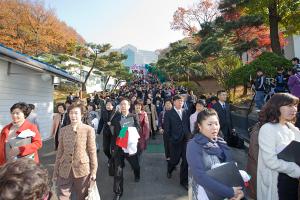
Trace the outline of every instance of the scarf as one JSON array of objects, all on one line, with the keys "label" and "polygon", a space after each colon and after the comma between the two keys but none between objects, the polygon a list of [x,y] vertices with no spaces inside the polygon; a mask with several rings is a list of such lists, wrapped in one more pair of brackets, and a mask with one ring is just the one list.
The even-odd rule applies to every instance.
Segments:
[{"label": "scarf", "polygon": [[198,143],[202,146],[204,151],[209,155],[213,155],[217,156],[220,160],[222,162],[224,162],[226,158],[224,153],[224,149],[226,152],[226,150],[228,151],[230,150],[227,144],[223,138],[219,137],[218,136],[216,140],[211,140],[201,134],[199,134],[197,140]]}]

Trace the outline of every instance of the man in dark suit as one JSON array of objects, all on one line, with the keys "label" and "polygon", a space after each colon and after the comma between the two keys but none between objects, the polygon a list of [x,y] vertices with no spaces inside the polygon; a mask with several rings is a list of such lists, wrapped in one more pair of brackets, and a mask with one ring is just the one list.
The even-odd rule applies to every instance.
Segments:
[{"label": "man in dark suit", "polygon": [[169,111],[165,112],[164,129],[166,135],[167,133],[170,143],[170,160],[168,163],[168,167],[167,178],[171,178],[172,173],[176,166],[181,160],[180,173],[180,184],[186,189],[188,189],[188,166],[186,158],[186,148],[188,140],[190,136],[189,120],[189,116],[186,110],[182,109],[184,101],[183,97],[179,95],[175,95],[173,99],[174,103],[174,107]]},{"label": "man in dark suit", "polygon": [[230,143],[230,138],[232,131],[234,131],[232,124],[232,121],[230,111],[230,106],[227,102],[226,104],[227,96],[227,92],[223,90],[217,92],[218,102],[214,104],[212,108],[218,113],[220,125],[220,129],[226,142],[229,143]]},{"label": "man in dark suit", "polygon": [[113,135],[112,140],[113,150],[112,157],[114,164],[115,168],[114,177],[114,185],[113,190],[115,194],[113,200],[120,200],[123,193],[123,168],[125,165],[124,160],[126,159],[132,167],[134,174],[135,178],[135,182],[139,182],[140,178],[140,167],[137,153],[133,155],[129,155],[129,154],[124,152],[122,148],[116,145],[116,140],[119,135],[121,130],[124,126],[131,127],[135,127],[139,133],[140,127],[139,121],[137,115],[133,114],[129,112],[130,104],[128,100],[124,99],[120,103],[120,112],[117,112],[111,121],[111,125],[113,126]]}]

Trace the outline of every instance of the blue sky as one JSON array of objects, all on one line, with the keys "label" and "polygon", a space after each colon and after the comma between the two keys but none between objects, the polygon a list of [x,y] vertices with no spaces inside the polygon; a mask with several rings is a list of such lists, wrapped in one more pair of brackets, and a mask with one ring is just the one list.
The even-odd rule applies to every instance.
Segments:
[{"label": "blue sky", "polygon": [[127,44],[131,44],[140,49],[151,50],[161,49],[167,47],[169,43],[183,38],[182,31],[174,31],[170,29],[170,24],[173,14],[178,6],[189,7],[198,0],[86,0],[82,1],[66,0],[45,0],[46,5],[54,9],[58,17],[77,30],[77,32],[83,36],[87,42],[104,43],[109,43],[113,45],[113,48],[118,48]]}]

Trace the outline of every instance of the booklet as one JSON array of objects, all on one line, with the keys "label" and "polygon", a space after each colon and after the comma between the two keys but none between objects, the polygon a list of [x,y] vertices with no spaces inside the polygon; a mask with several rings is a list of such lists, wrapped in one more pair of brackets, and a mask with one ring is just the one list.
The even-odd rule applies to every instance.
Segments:
[{"label": "booklet", "polygon": [[[244,182],[238,168],[234,162],[229,162],[227,163],[222,165],[218,167],[212,169],[206,172],[208,175],[217,181],[229,187],[242,187],[244,186]],[[219,196],[208,191],[207,190],[207,194],[210,200],[220,200],[225,198],[220,196]]]},{"label": "booklet", "polygon": [[121,118],[121,119],[120,123],[122,128],[125,127],[134,127],[135,126],[134,122],[134,118],[135,117],[131,116],[126,118]]},{"label": "booklet", "polygon": [[299,157],[300,149],[300,142],[297,141],[293,141],[287,146],[277,155],[279,159],[281,159],[290,162],[295,162],[299,167],[300,165],[300,155]]}]

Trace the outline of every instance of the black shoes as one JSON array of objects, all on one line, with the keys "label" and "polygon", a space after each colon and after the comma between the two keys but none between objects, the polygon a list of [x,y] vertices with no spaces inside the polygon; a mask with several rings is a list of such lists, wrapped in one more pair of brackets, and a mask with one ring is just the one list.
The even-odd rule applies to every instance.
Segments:
[{"label": "black shoes", "polygon": [[180,185],[186,190],[188,190],[188,184],[186,183],[181,183]]},{"label": "black shoes", "polygon": [[120,200],[121,199],[121,195],[115,194],[113,200]]},{"label": "black shoes", "polygon": [[172,173],[168,171],[167,174],[167,178],[169,178],[169,180],[172,176]]},{"label": "black shoes", "polygon": [[135,182],[139,182],[140,181],[140,177],[135,177]]}]

